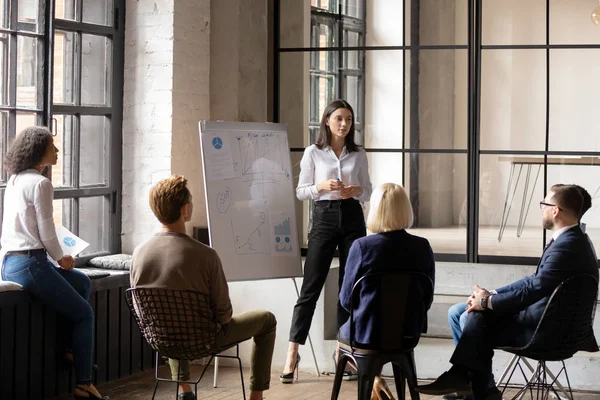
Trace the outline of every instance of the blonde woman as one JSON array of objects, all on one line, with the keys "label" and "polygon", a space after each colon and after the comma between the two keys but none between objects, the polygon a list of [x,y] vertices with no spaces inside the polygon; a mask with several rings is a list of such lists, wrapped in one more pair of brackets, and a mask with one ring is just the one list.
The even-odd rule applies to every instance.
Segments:
[{"label": "blonde woman", "polygon": [[[343,281],[340,292],[340,304],[349,312],[352,289],[356,281],[367,273],[383,270],[398,270],[424,273],[434,281],[435,275],[435,265],[432,249],[427,239],[409,234],[406,230],[413,224],[413,211],[405,190],[399,185],[392,183],[385,183],[374,190],[370,202],[370,210],[367,220],[367,229],[374,234],[354,240],[349,252]],[[372,328],[381,326],[381,314],[372,311],[379,295],[376,291],[370,292],[366,286],[361,291],[358,303],[354,310],[354,341],[360,344],[359,347],[376,347],[379,336],[377,329]],[[382,379],[376,378],[371,399],[394,399]],[[426,314],[420,318],[416,318],[413,335],[417,337],[426,330]],[[339,337],[342,342],[350,338],[350,320],[340,327]],[[433,297],[432,293],[419,308],[426,313],[430,307]],[[391,308],[390,313],[395,312]]]}]

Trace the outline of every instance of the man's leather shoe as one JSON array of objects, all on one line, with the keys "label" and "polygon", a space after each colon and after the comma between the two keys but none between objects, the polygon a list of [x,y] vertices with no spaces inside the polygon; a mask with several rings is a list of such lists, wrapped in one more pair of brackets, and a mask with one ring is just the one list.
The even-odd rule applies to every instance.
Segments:
[{"label": "man's leather shoe", "polygon": [[430,384],[417,386],[417,391],[424,394],[437,395],[443,395],[455,392],[460,393],[469,393],[471,389],[469,381],[464,377],[462,377],[457,374],[447,371]]},{"label": "man's leather shoe", "polygon": [[455,393],[451,393],[443,395],[442,398],[444,400],[473,400],[473,398],[472,394],[465,394],[459,393],[453,392]]}]

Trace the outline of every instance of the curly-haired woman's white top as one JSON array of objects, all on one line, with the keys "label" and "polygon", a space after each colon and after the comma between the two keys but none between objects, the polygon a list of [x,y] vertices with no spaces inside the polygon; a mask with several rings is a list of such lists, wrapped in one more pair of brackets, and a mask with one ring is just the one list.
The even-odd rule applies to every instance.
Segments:
[{"label": "curly-haired woman's white top", "polygon": [[12,175],[7,182],[4,199],[0,258],[1,263],[7,251],[19,251],[44,248],[55,261],[63,258],[63,252],[57,237],[53,217],[53,187],[52,182],[34,169],[29,169],[16,175]]}]

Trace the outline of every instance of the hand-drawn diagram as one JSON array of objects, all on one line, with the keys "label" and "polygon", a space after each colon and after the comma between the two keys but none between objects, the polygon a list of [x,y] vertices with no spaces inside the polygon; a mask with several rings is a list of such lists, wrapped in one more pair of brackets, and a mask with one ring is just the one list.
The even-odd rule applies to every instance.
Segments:
[{"label": "hand-drawn diagram", "polygon": [[234,242],[236,253],[240,255],[249,254],[270,254],[268,224],[267,216],[265,212],[259,212],[258,214],[251,217],[232,219],[231,223]]},{"label": "hand-drawn diagram", "polygon": [[275,185],[279,186],[287,180],[291,181],[291,173],[286,168],[289,163],[289,149],[287,141],[287,136],[282,134],[269,132],[261,133],[251,133],[243,135],[237,135],[236,140],[239,153],[239,164],[234,162],[234,170],[241,175],[241,181],[251,189],[255,187],[260,191],[260,195],[266,204],[270,189],[266,185]]},{"label": "hand-drawn diagram", "polygon": [[291,255],[295,253],[295,246],[296,240],[291,222],[291,213],[272,213],[271,218],[273,234],[273,240],[272,244],[273,252],[278,255]]},{"label": "hand-drawn diagram", "polygon": [[231,196],[231,191],[229,187],[225,187],[225,188],[222,192],[218,192],[217,195],[217,207],[220,213],[224,213],[227,212],[230,206],[232,201]]}]

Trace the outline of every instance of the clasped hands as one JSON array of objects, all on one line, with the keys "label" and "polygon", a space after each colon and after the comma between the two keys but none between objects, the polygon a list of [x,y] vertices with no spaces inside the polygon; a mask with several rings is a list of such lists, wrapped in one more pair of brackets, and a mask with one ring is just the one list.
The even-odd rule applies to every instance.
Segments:
[{"label": "clasped hands", "polygon": [[469,313],[473,311],[482,311],[484,310],[481,305],[481,301],[483,297],[490,296],[491,294],[489,291],[476,285],[475,286],[474,291],[468,299],[467,302],[467,307],[466,311]]},{"label": "clasped hands", "polygon": [[66,255],[57,261],[61,269],[66,270],[68,271],[73,269],[75,265],[75,261],[73,257],[69,255]]},{"label": "clasped hands", "polygon": [[339,191],[341,199],[348,199],[362,194],[363,190],[360,186],[356,185],[345,185],[341,180],[337,179],[330,179],[317,185],[317,189],[320,191],[328,190],[326,191]]}]

